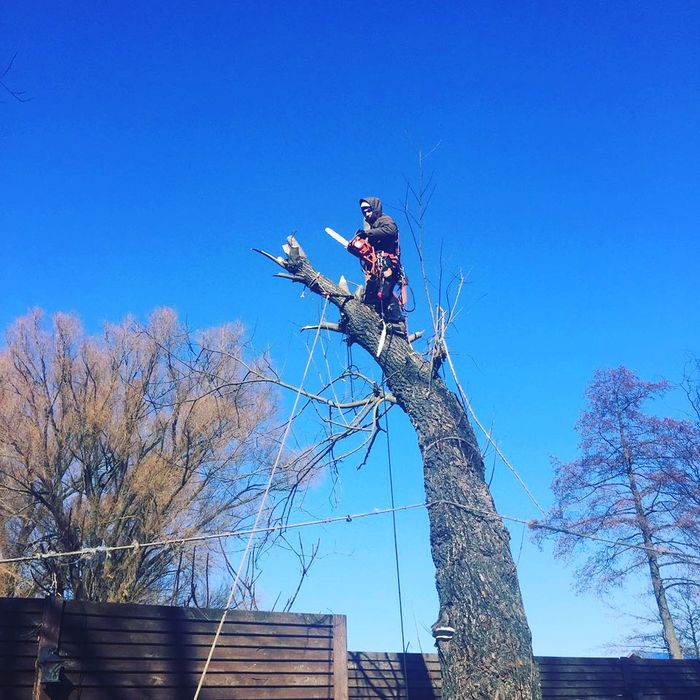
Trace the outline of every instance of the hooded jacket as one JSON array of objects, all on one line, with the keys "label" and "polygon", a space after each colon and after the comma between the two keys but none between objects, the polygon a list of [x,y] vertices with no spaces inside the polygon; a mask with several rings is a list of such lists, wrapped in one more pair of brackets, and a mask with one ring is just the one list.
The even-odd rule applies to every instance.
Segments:
[{"label": "hooded jacket", "polygon": [[383,214],[381,200],[376,197],[366,197],[359,200],[361,205],[364,201],[371,206],[374,214],[374,220],[370,223],[365,220],[364,225],[364,231],[367,236],[369,242],[377,252],[381,251],[389,253],[394,255],[398,255],[398,228],[394,220],[388,215]]}]

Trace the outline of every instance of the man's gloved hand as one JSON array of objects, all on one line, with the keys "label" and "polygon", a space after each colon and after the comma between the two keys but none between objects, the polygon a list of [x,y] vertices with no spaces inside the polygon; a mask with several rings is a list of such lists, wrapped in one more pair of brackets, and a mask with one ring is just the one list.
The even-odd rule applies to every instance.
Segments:
[{"label": "man's gloved hand", "polygon": [[361,238],[367,238],[367,234],[365,230],[363,229],[359,229],[355,232],[355,236]]}]

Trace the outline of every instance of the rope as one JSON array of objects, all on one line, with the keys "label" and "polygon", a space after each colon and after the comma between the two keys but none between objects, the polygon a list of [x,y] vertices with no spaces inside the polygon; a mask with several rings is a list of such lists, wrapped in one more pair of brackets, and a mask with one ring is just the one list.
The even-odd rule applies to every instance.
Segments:
[{"label": "rope", "polygon": [[459,381],[443,334],[442,343],[446,359],[447,359],[452,375],[461,397],[469,413],[488,441],[493,446],[495,451],[514,476],[526,493],[532,502],[542,514],[546,515],[546,511],[542,507],[515,468],[506,457],[493,439],[491,435],[482,424],[475,413],[469,400]]},{"label": "rope", "polygon": [[[282,525],[222,532],[184,538],[166,539],[142,543],[136,542],[128,545],[100,546],[65,552],[56,552],[38,553],[24,557],[0,558],[0,565],[70,557],[87,557],[99,554],[132,549],[173,546],[181,546],[188,543],[199,542],[215,539],[224,539],[246,535],[278,532],[341,522],[350,522],[368,517],[442,505],[451,505],[470,512],[475,515],[494,517],[493,513],[482,511],[448,500],[441,500],[404,505],[391,508],[376,508],[370,511],[323,518]],[[700,562],[700,555],[695,555],[668,548],[655,548],[578,532],[565,528],[539,522],[535,520],[500,514],[495,515],[503,520],[524,525],[533,530],[545,530],[570,536],[639,550],[664,555],[672,555],[681,557],[685,560]]]},{"label": "rope", "polygon": [[393,511],[398,512],[426,507],[426,503],[419,503],[391,508],[375,509],[364,512],[323,518],[295,523],[265,527],[220,532],[181,538],[158,540],[144,543],[134,542],[128,545],[100,546],[86,548],[65,552],[54,552],[38,553],[22,557],[0,559],[0,564],[11,564],[71,557],[88,557],[104,553],[108,554],[115,551],[131,550],[172,546],[180,546],[191,543],[220,539],[225,539],[247,535],[279,532],[339,522],[350,522],[354,520],[377,515],[386,515]]},{"label": "rope", "polygon": [[[314,351],[320,334],[321,326],[323,322],[329,300],[326,296],[322,310],[321,317],[299,386],[271,472],[256,517],[253,528],[254,531],[258,526],[285,444],[291,428],[293,417],[295,416],[303,385],[312,362]],[[196,689],[193,700],[198,700],[208,670],[217,644],[223,628],[228,611],[233,601],[243,568],[255,534],[251,532],[248,538],[247,544],[242,556],[236,575],[230,590],[227,602],[218,626]]]},{"label": "rope", "polygon": [[405,639],[405,631],[400,567],[397,532],[397,528],[393,474],[390,433],[389,432],[388,413],[384,415],[386,436],[388,471],[392,512],[392,522],[395,559],[399,612],[401,637],[403,654],[402,657],[402,663],[404,675],[404,681],[406,696],[407,700],[409,696],[408,685],[408,677],[406,657],[407,649]]}]

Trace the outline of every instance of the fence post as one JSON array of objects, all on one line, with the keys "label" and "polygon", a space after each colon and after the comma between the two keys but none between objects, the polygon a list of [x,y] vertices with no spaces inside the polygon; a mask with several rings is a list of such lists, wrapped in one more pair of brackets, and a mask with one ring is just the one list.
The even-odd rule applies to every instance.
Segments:
[{"label": "fence post", "polygon": [[333,700],[348,700],[348,665],[347,642],[347,632],[346,617],[343,615],[333,615],[333,644],[332,648],[333,660],[333,683],[334,691]]},{"label": "fence post", "polygon": [[60,636],[60,632],[64,603],[64,599],[53,596],[45,596],[41,626],[39,632],[36,669],[32,700],[51,700],[46,690],[47,683],[52,685],[60,683],[61,666],[58,651]]}]

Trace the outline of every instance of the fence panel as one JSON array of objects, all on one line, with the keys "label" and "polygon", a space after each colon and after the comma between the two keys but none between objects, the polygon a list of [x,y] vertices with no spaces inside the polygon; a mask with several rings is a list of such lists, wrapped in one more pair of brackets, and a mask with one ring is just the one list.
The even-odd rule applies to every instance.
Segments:
[{"label": "fence panel", "polygon": [[[82,601],[32,600],[3,600],[0,642],[3,646],[4,675],[0,681],[0,697],[4,700],[34,700],[46,698],[93,700],[192,700],[213,641],[223,611],[154,606],[91,603]],[[229,611],[200,692],[200,700],[293,700],[297,697],[312,700],[346,700],[347,657],[344,619],[340,616],[263,613],[247,611]],[[35,663],[57,649],[61,668],[60,682],[52,682],[50,676],[35,674]],[[340,682],[334,677],[340,667]]]},{"label": "fence panel", "polygon": [[439,700],[441,684],[439,662],[436,654],[408,654],[352,652],[348,655],[348,697],[352,700],[379,699],[388,700]]}]

